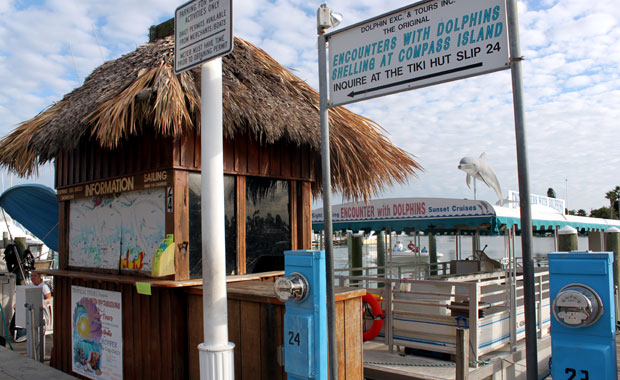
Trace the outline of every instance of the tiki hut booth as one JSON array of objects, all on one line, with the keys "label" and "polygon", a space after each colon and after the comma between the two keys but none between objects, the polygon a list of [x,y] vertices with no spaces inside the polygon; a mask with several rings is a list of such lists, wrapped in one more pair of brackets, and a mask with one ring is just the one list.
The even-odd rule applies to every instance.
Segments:
[{"label": "tiki hut booth", "polygon": [[[140,379],[181,379],[198,377],[198,345],[202,339],[200,168],[200,69],[174,75],[173,66],[174,39],[152,35],[151,41],[131,53],[98,67],[81,86],[35,117],[23,123],[0,142],[0,164],[23,176],[33,175],[43,163],[54,162],[59,213],[59,268],[46,273],[54,276],[54,340],[52,366],[81,377]],[[236,39],[233,53],[223,59],[225,227],[226,260],[230,340],[235,344],[235,373],[237,379],[277,379],[287,377],[278,361],[278,346],[282,344],[283,305],[275,297],[269,280],[282,274],[284,250],[311,248],[311,200],[322,192],[318,94],[263,51],[243,40]],[[332,186],[347,197],[364,200],[396,182],[404,182],[419,169],[412,156],[391,144],[372,121],[339,107],[331,111]],[[362,379],[360,291],[341,291],[336,299],[339,304],[341,379]]]}]

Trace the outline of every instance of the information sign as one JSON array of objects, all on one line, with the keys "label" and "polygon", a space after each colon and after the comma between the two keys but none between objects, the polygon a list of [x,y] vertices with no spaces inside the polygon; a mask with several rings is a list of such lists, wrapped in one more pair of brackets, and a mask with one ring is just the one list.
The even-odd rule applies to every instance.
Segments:
[{"label": "information sign", "polygon": [[232,22],[232,0],[193,0],[177,8],[175,12],[175,73],[180,73],[214,58],[228,54],[232,51],[234,44]]},{"label": "information sign", "polygon": [[508,35],[505,4],[504,0],[435,0],[411,5],[327,35],[329,46],[329,81],[330,107],[358,101],[509,68]]}]

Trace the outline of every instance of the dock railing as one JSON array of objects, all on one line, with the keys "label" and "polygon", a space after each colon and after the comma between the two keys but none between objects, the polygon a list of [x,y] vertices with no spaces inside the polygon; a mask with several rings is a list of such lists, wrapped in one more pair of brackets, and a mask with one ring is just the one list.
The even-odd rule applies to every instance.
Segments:
[{"label": "dock railing", "polygon": [[[404,263],[400,264],[388,264],[384,266],[368,266],[362,267],[340,268],[334,269],[334,274],[340,276],[336,285],[341,286],[352,286],[360,281],[353,277],[371,277],[375,276],[379,278],[414,279],[421,280],[429,278],[432,272],[436,275],[446,275],[450,274],[450,262],[439,262],[435,264]],[[364,280],[362,283],[365,288],[377,287],[378,281]],[[349,282],[345,280],[351,278]]]},{"label": "dock railing", "polygon": [[[517,342],[525,333],[520,325],[523,321],[523,276],[512,276],[510,272],[481,273],[459,276],[454,280],[445,279],[440,280],[428,279],[428,269],[410,268],[399,266],[389,275],[386,268],[368,267],[339,269],[334,277],[338,286],[364,287],[371,293],[381,295],[384,321],[381,337],[392,353],[395,345],[451,354],[456,354],[456,327],[469,328],[470,364],[476,366],[481,355],[508,345],[515,351]],[[549,278],[547,268],[539,268],[535,275],[536,289],[537,330],[539,338],[546,334],[549,323]],[[449,265],[443,266],[438,264],[440,274],[449,274]],[[386,276],[377,275],[377,269],[386,269]],[[347,274],[355,270],[363,275],[352,276]]]}]

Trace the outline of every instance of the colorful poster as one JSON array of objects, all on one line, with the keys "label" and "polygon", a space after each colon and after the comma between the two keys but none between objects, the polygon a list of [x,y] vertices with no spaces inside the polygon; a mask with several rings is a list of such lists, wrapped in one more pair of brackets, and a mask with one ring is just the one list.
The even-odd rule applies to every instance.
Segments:
[{"label": "colorful poster", "polygon": [[69,266],[130,270],[151,272],[153,260],[156,251],[165,237],[165,188],[155,188],[125,193],[113,196],[103,196],[71,200],[69,236],[70,245]]},{"label": "colorful poster", "polygon": [[72,286],[71,298],[72,344],[72,370],[76,373],[95,380],[105,379],[118,380],[123,379],[122,340],[122,302],[121,293],[98,289]]}]

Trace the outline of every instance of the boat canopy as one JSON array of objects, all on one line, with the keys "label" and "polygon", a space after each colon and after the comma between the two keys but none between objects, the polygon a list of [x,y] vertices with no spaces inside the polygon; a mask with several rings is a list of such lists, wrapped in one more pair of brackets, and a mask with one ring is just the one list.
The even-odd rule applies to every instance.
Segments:
[{"label": "boat canopy", "polygon": [[[389,229],[399,232],[404,231],[445,232],[459,230],[463,232],[470,231],[478,231],[484,234],[497,235],[514,227],[521,228],[520,210],[517,203],[510,203],[506,206],[497,206],[481,200],[438,198],[419,198],[393,198],[379,199],[366,202],[352,202],[332,206],[332,222],[334,231],[345,230],[364,231]],[[532,205],[532,223],[535,229],[541,231],[550,231],[567,226],[573,227],[581,232],[592,231],[603,231],[612,226],[620,228],[620,220],[615,220],[567,215],[552,208],[540,205]],[[314,232],[323,231],[323,208],[312,211],[313,228]]]},{"label": "boat canopy", "polygon": [[54,251],[58,251],[58,204],[55,191],[48,187],[38,184],[25,184],[13,186],[5,191],[0,196],[0,205],[14,220],[18,222],[39,239],[48,247]]}]

